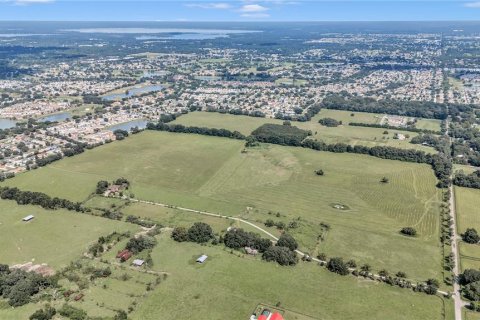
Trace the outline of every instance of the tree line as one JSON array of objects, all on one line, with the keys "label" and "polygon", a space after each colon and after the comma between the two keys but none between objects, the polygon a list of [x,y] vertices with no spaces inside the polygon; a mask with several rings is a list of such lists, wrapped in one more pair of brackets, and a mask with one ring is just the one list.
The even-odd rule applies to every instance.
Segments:
[{"label": "tree line", "polygon": [[420,133],[435,134],[441,134],[441,132],[435,131],[433,130],[421,129],[410,126],[404,127],[399,127],[393,126],[386,124],[378,124],[366,123],[352,122],[348,124],[351,126],[364,127],[377,128],[381,128],[391,130],[398,130],[412,132]]},{"label": "tree line", "polygon": [[147,125],[147,129],[150,130],[163,131],[179,133],[187,133],[204,135],[209,136],[215,136],[242,140],[246,138],[243,134],[237,131],[231,131],[226,129],[222,129],[201,127],[192,126],[190,127],[179,124],[167,124],[161,121],[156,124],[149,122]]},{"label": "tree line", "polygon": [[45,193],[28,191],[22,191],[15,187],[10,187],[6,186],[0,188],[0,198],[7,200],[14,200],[20,205],[38,205],[45,209],[58,209],[62,208],[67,210],[81,212],[85,212],[85,208],[83,208],[80,202],[73,202],[69,200],[55,197],[53,198],[46,194]]},{"label": "tree line", "polygon": [[327,109],[346,110],[360,112],[381,113],[422,118],[438,119],[445,120],[448,116],[447,108],[446,104],[426,101],[410,101],[388,100],[378,100],[367,97],[356,97],[349,95],[332,94],[325,97],[320,106]]}]

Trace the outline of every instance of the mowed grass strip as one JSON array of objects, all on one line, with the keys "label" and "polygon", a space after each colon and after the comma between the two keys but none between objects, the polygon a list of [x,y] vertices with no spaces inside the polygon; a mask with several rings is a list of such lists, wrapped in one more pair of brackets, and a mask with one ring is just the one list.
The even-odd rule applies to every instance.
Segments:
[{"label": "mowed grass strip", "polygon": [[[169,234],[162,234],[158,244],[152,254],[154,269],[169,272],[169,276],[130,316],[133,320],[193,318],[198,319],[247,319],[255,307],[260,303],[273,305],[280,303],[282,307],[320,319],[328,320],[332,319],[442,319],[443,303],[441,298],[415,293],[411,291],[348,276],[342,277],[329,272],[313,263],[301,263],[295,267],[283,267],[254,258],[232,254],[222,246],[202,246],[191,243],[176,243],[169,238]],[[210,258],[202,265],[195,263],[195,259],[202,254],[207,254]]]},{"label": "mowed grass strip", "polygon": [[465,232],[467,228],[474,228],[478,231],[480,231],[480,216],[478,213],[478,208],[480,208],[480,190],[476,189],[472,189],[459,187],[454,188],[456,203],[457,225],[458,233],[461,234]]},{"label": "mowed grass strip", "polygon": [[[75,213],[64,210],[48,211],[36,206],[19,206],[14,201],[0,200],[0,232],[2,243],[0,250],[1,263],[12,264],[26,263],[31,261],[35,264],[45,263],[58,270],[83,254],[87,249],[89,245],[93,243],[101,236],[109,234],[114,231],[123,232],[129,230],[133,231],[138,230],[138,226],[79,213]],[[35,219],[24,223],[21,219],[30,214],[34,215]]]},{"label": "mowed grass strip", "polygon": [[[329,255],[357,259],[359,263],[369,263],[378,270],[385,268],[391,272],[403,270],[412,278],[422,280],[431,277],[441,278],[441,261],[438,239],[439,220],[438,201],[439,191],[435,188],[436,180],[430,167],[426,165],[379,159],[363,155],[320,152],[300,148],[266,145],[243,152],[243,141],[195,135],[160,132],[144,132],[126,140],[101,147],[72,158],[65,159],[45,168],[27,173],[5,182],[29,190],[45,192],[50,195],[79,200],[86,198],[95,188],[97,181],[126,177],[132,184],[131,189],[136,198],[201,210],[244,217],[261,225],[267,219],[278,220],[277,214],[287,223],[300,217],[303,227],[292,231],[305,249],[314,252],[325,252]],[[325,242],[317,243],[321,222],[329,223],[332,228]],[[416,227],[420,236],[408,239],[398,233],[405,225]],[[332,204],[346,205],[350,210],[337,210]],[[323,169],[326,175],[319,177],[313,172],[318,169]],[[144,216],[140,209],[127,212],[139,216]],[[385,175],[391,182],[385,185],[379,181]],[[89,178],[74,184],[78,176]],[[76,185],[76,192],[68,188],[71,184]],[[48,179],[49,183],[42,184],[41,179]]]}]

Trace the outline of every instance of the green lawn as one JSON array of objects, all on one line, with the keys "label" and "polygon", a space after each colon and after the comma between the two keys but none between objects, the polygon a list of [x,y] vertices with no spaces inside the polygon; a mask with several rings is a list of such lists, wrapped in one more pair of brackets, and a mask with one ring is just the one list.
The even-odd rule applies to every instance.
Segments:
[{"label": "green lawn", "polygon": [[417,119],[417,122],[415,126],[416,128],[421,129],[437,131],[440,131],[441,129],[441,120],[433,119]]},{"label": "green lawn", "polygon": [[[0,200],[0,233],[2,237],[2,244],[0,251],[1,263],[11,264],[24,263],[31,261],[37,264],[46,263],[56,269],[66,265],[71,261],[82,255],[91,243],[97,240],[100,236],[109,234],[114,231],[138,230],[138,226],[79,213],[75,213],[64,210],[48,211],[36,206],[19,206],[14,201]],[[23,222],[22,218],[32,213],[35,217],[31,222]]]},{"label": "green lawn", "polygon": [[[120,142],[113,143],[19,176],[6,182],[26,190],[41,191],[51,195],[76,200],[86,199],[100,179],[110,180],[123,176],[132,182],[131,190],[137,198],[242,217],[261,224],[268,219],[281,220],[287,223],[300,216],[300,227],[292,231],[304,249],[314,254],[319,252],[357,259],[359,263],[369,263],[377,270],[385,268],[393,272],[404,270],[410,277],[421,280],[431,277],[440,278],[441,270],[438,237],[438,191],[435,187],[436,181],[430,166],[380,159],[361,155],[320,152],[300,148],[265,145],[242,154],[243,142],[222,138],[160,132],[145,132]],[[167,224],[191,223],[190,217],[183,221],[172,213],[152,212],[146,209],[129,212],[139,216],[163,215]],[[412,239],[400,235],[399,230],[405,226],[414,226],[420,235]],[[332,225],[323,243],[317,243],[321,221]],[[336,203],[347,205],[351,210],[344,211],[333,208]],[[321,167],[327,173],[322,177],[316,176],[313,171]],[[391,183],[383,184],[378,181],[386,175]],[[225,223],[217,228],[225,228]]]},{"label": "green lawn", "polygon": [[[152,254],[154,261],[154,269],[168,272],[169,276],[130,316],[133,320],[193,318],[198,319],[248,319],[253,309],[260,303],[273,305],[280,303],[282,307],[320,319],[426,319],[442,319],[443,301],[438,297],[415,293],[411,291],[348,276],[344,277],[331,273],[313,263],[301,263],[295,267],[282,267],[253,258],[231,253],[222,246],[202,246],[190,243],[175,243],[164,233]],[[202,254],[207,254],[210,258],[202,265],[195,264],[195,259]]]}]

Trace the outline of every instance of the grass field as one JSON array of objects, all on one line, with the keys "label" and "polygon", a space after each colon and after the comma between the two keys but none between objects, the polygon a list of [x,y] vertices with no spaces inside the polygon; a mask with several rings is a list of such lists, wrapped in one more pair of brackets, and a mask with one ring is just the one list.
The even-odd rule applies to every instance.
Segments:
[{"label": "grass field", "polygon": [[[116,231],[138,230],[138,226],[77,213],[73,213],[65,210],[47,211],[35,206],[19,206],[14,201],[0,200],[0,233],[2,237],[2,244],[0,251],[1,263],[13,264],[24,263],[31,261],[37,264],[46,263],[56,269],[66,265],[74,259],[82,255],[91,243],[95,241],[101,236]],[[36,217],[30,222],[23,222],[22,218],[32,213]]]},{"label": "grass field", "polygon": [[[480,190],[459,187],[455,187],[457,223],[458,234],[464,233],[467,228],[475,228],[476,230],[480,230],[480,217],[478,214],[478,209],[480,205]],[[469,244],[461,242],[459,245],[460,251],[460,262],[462,270],[471,268],[476,269],[480,268],[480,245]]]},{"label": "grass field", "polygon": [[[266,145],[241,154],[244,142],[220,138],[160,132],[143,132],[124,141],[113,143],[19,176],[6,182],[26,190],[40,191],[56,196],[81,201],[87,198],[101,179],[111,180],[123,176],[132,182],[131,190],[137,198],[243,217],[260,223],[269,218],[288,222],[301,217],[300,228],[292,231],[304,249],[314,254],[319,252],[357,259],[359,263],[369,263],[377,270],[385,268],[393,272],[403,270],[411,277],[421,280],[431,277],[440,277],[441,271],[438,237],[439,222],[438,201],[439,192],[435,187],[436,180],[430,166],[378,159],[361,155],[320,152],[298,148]],[[166,215],[165,220],[174,223],[182,220],[171,213],[159,213],[140,208],[135,215],[142,216]],[[317,243],[321,221],[332,225],[325,242]],[[420,234],[415,238],[405,238],[398,231],[405,226],[414,226]],[[346,205],[351,209],[344,211],[335,209],[333,203]],[[312,172],[320,167],[327,173],[321,178]],[[391,183],[383,184],[378,181],[384,176],[389,177]],[[189,218],[181,223],[191,223]]]},{"label": "grass field", "polygon": [[[378,146],[390,146],[400,148],[421,150],[427,152],[432,153],[436,152],[433,148],[409,143],[412,138],[417,135],[416,133],[397,130],[388,130],[388,134],[383,134],[386,129],[348,126],[348,123],[353,122],[378,123],[381,119],[381,115],[369,113],[361,113],[357,112],[353,118],[349,115],[353,112],[323,109],[310,122],[293,122],[294,125],[306,130],[311,130],[314,138],[330,143],[345,143],[353,145]],[[268,118],[256,118],[245,116],[240,116],[208,112],[194,112],[180,117],[174,122],[188,126],[195,126],[215,128],[223,128],[231,130],[236,130],[248,136],[253,130],[265,123],[273,123],[282,124],[284,121]],[[343,121],[344,125],[332,128],[323,126],[318,123],[318,119],[328,117]],[[398,132],[411,137],[403,141],[393,139],[394,133]]]},{"label": "grass field", "polygon": [[[294,268],[282,267],[253,258],[231,254],[221,246],[201,246],[190,243],[174,243],[167,234],[161,234],[159,243],[152,253],[154,261],[154,269],[168,272],[169,276],[130,316],[133,320],[193,318],[198,319],[247,319],[255,307],[260,303],[274,305],[278,303],[283,307],[298,313],[306,314],[311,318],[324,320],[335,319],[444,319],[442,315],[443,303],[441,298],[414,293],[410,291],[351,277],[342,277],[329,272],[312,263],[301,263]],[[204,265],[195,264],[195,258],[201,254],[207,254],[209,258]]]}]

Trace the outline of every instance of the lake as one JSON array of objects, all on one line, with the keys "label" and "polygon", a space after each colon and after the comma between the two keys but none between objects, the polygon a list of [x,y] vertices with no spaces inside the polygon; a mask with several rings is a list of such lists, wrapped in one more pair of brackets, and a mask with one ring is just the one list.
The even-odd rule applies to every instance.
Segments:
[{"label": "lake", "polygon": [[112,132],[118,129],[129,131],[130,131],[132,128],[137,127],[140,129],[145,129],[148,122],[149,121],[142,119],[138,119],[140,120],[135,120],[127,122],[114,125],[108,128],[108,130],[112,131]]},{"label": "lake", "polygon": [[46,121],[55,122],[59,122],[67,120],[65,119],[70,119],[72,116],[70,112],[63,112],[59,113],[53,114],[40,118],[39,121],[42,122],[48,122]]},{"label": "lake", "polygon": [[148,86],[129,88],[125,88],[125,91],[129,90],[127,91],[129,92],[107,94],[103,96],[103,99],[109,101],[117,100],[134,96],[134,95],[138,95],[146,93],[154,92],[162,90],[164,87],[160,85],[148,85]]},{"label": "lake", "polygon": [[6,129],[11,128],[16,126],[16,122],[18,121],[7,119],[0,119],[0,129]]},{"label": "lake", "polygon": [[203,81],[216,81],[221,80],[221,77],[217,76],[195,76],[195,79]]}]

